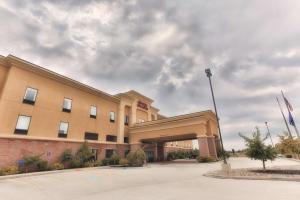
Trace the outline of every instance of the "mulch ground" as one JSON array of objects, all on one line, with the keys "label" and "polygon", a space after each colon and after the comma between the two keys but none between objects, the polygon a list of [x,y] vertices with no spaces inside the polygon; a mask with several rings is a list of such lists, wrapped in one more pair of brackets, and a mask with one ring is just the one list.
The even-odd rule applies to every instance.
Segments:
[{"label": "mulch ground", "polygon": [[284,168],[282,167],[276,167],[270,168],[264,171],[261,169],[255,168],[237,169],[233,169],[228,172],[219,170],[220,171],[215,171],[205,174],[205,176],[217,178],[228,179],[237,179],[258,180],[269,180],[290,181],[299,181],[300,183],[300,166],[284,166]]}]

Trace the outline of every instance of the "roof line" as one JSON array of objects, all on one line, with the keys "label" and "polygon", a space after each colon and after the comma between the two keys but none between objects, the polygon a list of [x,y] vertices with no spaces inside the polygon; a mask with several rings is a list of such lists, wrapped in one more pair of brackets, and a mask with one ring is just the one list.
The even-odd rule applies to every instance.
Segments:
[{"label": "roof line", "polygon": [[[70,83],[72,83],[81,88],[84,89],[94,92],[99,95],[102,96],[104,96],[115,100],[116,101],[120,101],[120,99],[119,98],[102,91],[88,85],[84,84],[80,82],[55,72],[40,66],[25,60],[10,54],[6,57],[15,61],[21,62],[28,65],[34,69],[36,69],[41,70],[39,71],[49,74],[47,75],[51,75],[56,78],[60,78],[62,80],[67,81]],[[27,68],[23,68],[27,70],[29,69]]]}]

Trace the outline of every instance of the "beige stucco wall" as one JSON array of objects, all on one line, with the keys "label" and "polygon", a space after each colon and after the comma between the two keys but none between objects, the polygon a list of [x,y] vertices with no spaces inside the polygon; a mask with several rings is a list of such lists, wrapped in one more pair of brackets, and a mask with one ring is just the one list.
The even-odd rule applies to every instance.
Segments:
[{"label": "beige stucco wall", "polygon": [[[69,122],[68,138],[73,139],[78,139],[82,140],[86,131],[99,133],[100,140],[105,142],[107,134],[113,135],[117,135],[118,111],[118,103],[101,98],[98,96],[94,95],[43,76],[15,67],[11,67],[9,75],[7,79],[0,104],[0,119],[1,123],[0,130],[0,134],[13,134],[16,124],[18,114],[32,116],[32,118],[28,134],[30,136],[50,137],[57,138],[59,123],[61,121]],[[30,87],[38,89],[38,93],[35,105],[34,106],[22,103],[23,97],[25,93],[26,87]],[[72,100],[72,112],[68,113],[62,112],[63,101],[64,97],[71,98]],[[93,119],[89,117],[91,105],[97,105],[97,119]],[[116,123],[109,123],[109,112],[112,111],[116,113]],[[3,74],[3,69],[0,73]]]},{"label": "beige stucco wall", "polygon": [[137,118],[137,123],[139,119],[143,119],[145,122],[148,121],[148,113],[147,112],[142,110],[138,108],[136,113],[137,115],[136,120]]}]

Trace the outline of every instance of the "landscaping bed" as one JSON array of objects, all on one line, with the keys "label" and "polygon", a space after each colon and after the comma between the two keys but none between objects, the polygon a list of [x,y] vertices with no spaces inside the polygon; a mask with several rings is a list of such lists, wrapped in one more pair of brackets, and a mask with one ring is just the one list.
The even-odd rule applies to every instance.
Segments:
[{"label": "landscaping bed", "polygon": [[300,182],[300,166],[285,166],[284,168],[276,167],[265,170],[255,168],[237,169],[233,169],[229,171],[222,171],[222,170],[210,172],[206,174],[205,175],[205,176],[217,178],[228,179],[237,179],[258,180],[269,180],[290,181],[296,181]]}]

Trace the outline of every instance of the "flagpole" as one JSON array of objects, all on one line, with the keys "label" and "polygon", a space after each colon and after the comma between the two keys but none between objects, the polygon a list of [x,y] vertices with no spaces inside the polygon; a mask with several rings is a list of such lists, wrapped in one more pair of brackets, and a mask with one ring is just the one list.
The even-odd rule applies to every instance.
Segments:
[{"label": "flagpole", "polygon": [[282,110],[282,108],[278,99],[278,97],[276,97],[276,99],[278,103],[281,113],[285,123],[286,127],[288,131],[288,133],[290,137],[291,139],[292,137],[291,132],[287,123],[286,118]]},{"label": "flagpole", "polygon": [[275,147],[272,139],[270,131],[268,126],[268,122],[265,122],[267,128],[268,134],[269,136],[273,147]]},{"label": "flagpole", "polygon": [[[297,138],[300,138],[298,130],[296,126],[295,120],[294,122],[294,128],[297,135]],[[291,111],[292,110],[294,109],[291,109],[290,111],[290,109],[287,104],[286,102],[285,105],[286,103],[286,107],[288,111],[289,112],[293,119],[294,120],[293,116],[292,116]],[[282,90],[281,89],[281,93],[284,100],[285,102],[285,98],[286,99]],[[290,103],[288,101],[289,105]]]}]

